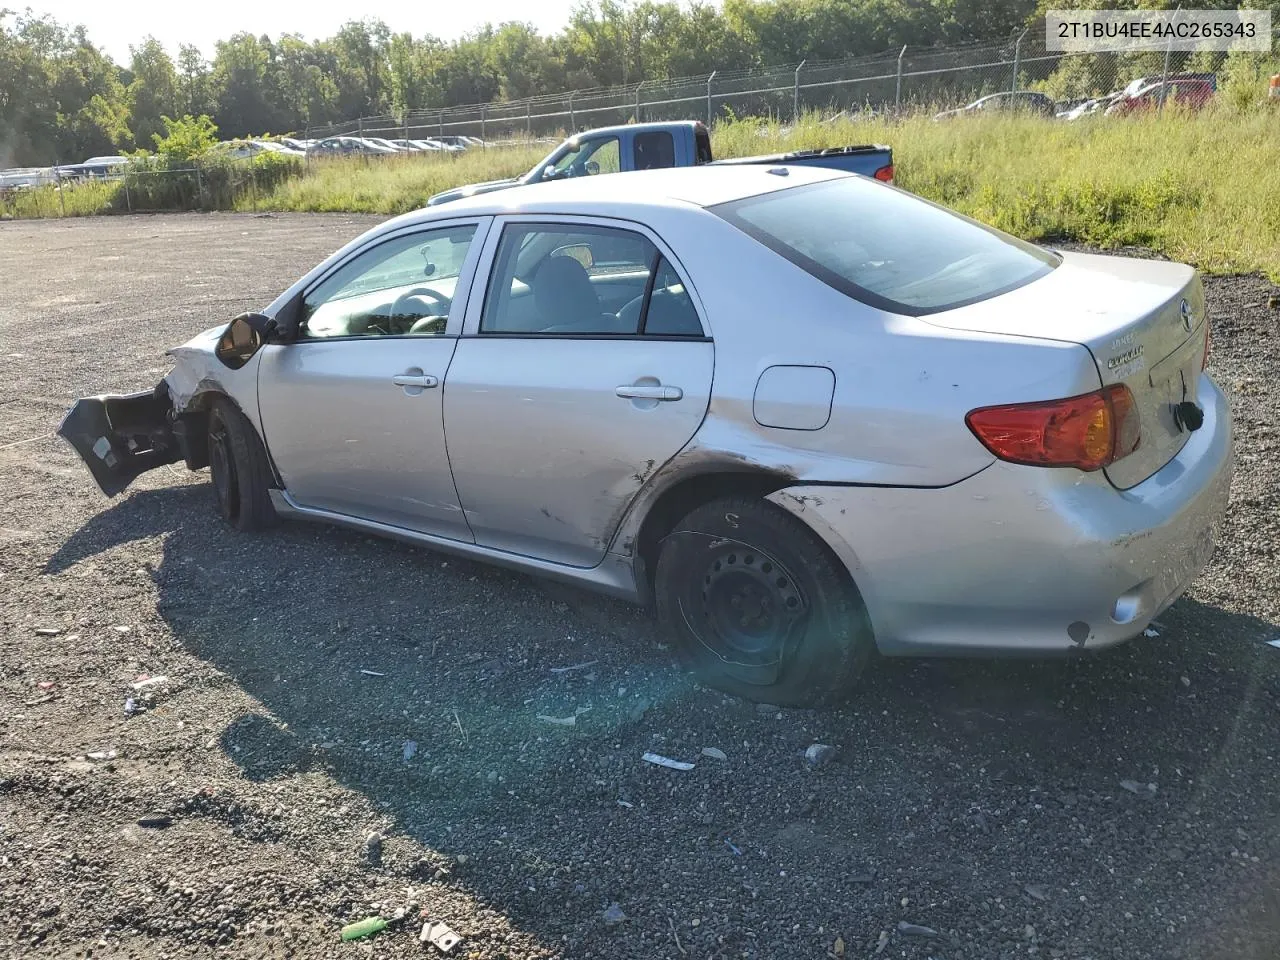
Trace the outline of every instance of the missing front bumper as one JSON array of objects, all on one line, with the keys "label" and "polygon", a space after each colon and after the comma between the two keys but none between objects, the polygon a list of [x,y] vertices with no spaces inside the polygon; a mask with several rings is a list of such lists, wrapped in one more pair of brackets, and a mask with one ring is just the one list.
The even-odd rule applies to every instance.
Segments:
[{"label": "missing front bumper", "polygon": [[167,389],[161,384],[155,390],[127,395],[112,395],[79,399],[63,419],[57,433],[69,442],[85,463],[103,493],[110,497],[116,496],[141,474],[157,467],[184,459],[181,431],[175,432]]}]

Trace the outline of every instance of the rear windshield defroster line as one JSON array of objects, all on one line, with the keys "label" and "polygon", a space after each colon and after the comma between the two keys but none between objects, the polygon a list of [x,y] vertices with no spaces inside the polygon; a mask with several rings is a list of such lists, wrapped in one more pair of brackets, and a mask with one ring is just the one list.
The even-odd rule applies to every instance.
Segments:
[{"label": "rear windshield defroster line", "polygon": [[824,283],[871,307],[902,315],[919,316],[951,310],[998,296],[1042,278],[1062,262],[1052,253],[901,190],[860,177],[852,176],[778,190],[708,207],[710,211]]}]

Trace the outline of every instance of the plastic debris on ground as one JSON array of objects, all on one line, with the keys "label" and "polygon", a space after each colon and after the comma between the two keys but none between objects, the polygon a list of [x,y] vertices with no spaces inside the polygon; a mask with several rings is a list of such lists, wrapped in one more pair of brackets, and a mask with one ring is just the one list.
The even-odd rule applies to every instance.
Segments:
[{"label": "plastic debris on ground", "polygon": [[729,839],[725,838],[724,843],[735,856],[742,856],[742,849],[738,847]]},{"label": "plastic debris on ground", "polygon": [[1277,638],[1266,641],[1266,644],[1271,647],[1280,648],[1280,638]]},{"label": "plastic debris on ground", "polygon": [[1131,793],[1138,795],[1154,795],[1157,791],[1157,786],[1153,783],[1143,783],[1132,780],[1121,780],[1119,784],[1121,788]]},{"label": "plastic debris on ground", "polygon": [[349,941],[363,938],[377,933],[387,928],[389,922],[379,916],[373,916],[342,927],[340,936],[343,941]]},{"label": "plastic debris on ground", "polygon": [[835,758],[836,750],[834,746],[818,743],[814,743],[807,748],[805,752],[805,758],[809,765],[813,767],[817,767],[821,766]]},{"label": "plastic debris on ground", "polygon": [[555,725],[564,726],[576,726],[577,714],[570,715],[566,717],[555,717],[542,714],[538,714],[535,718],[541,721]]},{"label": "plastic debris on ground", "polygon": [[1159,631],[1151,627],[1147,627],[1149,628],[1144,629],[1143,633],[1145,637],[1153,638],[1160,636]]},{"label": "plastic debris on ground", "polygon": [[897,931],[905,936],[922,937],[939,937],[938,932],[932,928],[925,926],[911,923],[904,921],[900,921],[897,926]]},{"label": "plastic debris on ground", "polygon": [[704,747],[701,751],[701,755],[713,759],[723,761],[727,761],[727,755],[720,749],[713,747]]},{"label": "plastic debris on ground", "polygon": [[589,661],[561,667],[553,667],[549,669],[552,674],[565,674],[586,669],[597,664],[598,660]]},{"label": "plastic debris on ground", "polygon": [[620,924],[626,920],[626,916],[619,904],[615,902],[611,904],[603,913],[603,919],[606,925],[613,926]]},{"label": "plastic debris on ground", "polygon": [[364,675],[368,676],[377,677],[384,677],[387,675],[384,673],[366,669],[361,669],[359,672]]},{"label": "plastic debris on ground", "polygon": [[158,829],[162,829],[172,825],[173,821],[172,817],[162,814],[154,814],[139,818],[136,822],[138,826],[146,828]]},{"label": "plastic debris on ground", "polygon": [[34,632],[37,636],[48,637],[58,636],[62,632],[60,628],[36,628]]},{"label": "plastic debris on ground", "polygon": [[695,769],[695,764],[676,760],[660,755],[649,752],[645,752],[642,756],[643,761],[670,769],[680,771],[688,771]]},{"label": "plastic debris on ground", "polygon": [[403,758],[404,762],[409,762],[417,752],[418,746],[417,742],[412,740],[406,740],[403,745]]},{"label": "plastic debris on ground", "polygon": [[106,751],[98,751],[90,752],[85,755],[87,760],[103,761],[117,758],[117,750],[108,750]]},{"label": "plastic debris on ground", "polygon": [[444,953],[450,952],[461,941],[462,937],[445,924],[441,922],[426,921],[419,936],[420,942],[424,944],[430,943]]},{"label": "plastic debris on ground", "polygon": [[147,676],[141,677],[136,681],[130,685],[133,690],[138,691],[154,686],[168,682],[169,678],[164,675],[158,675],[156,676]]}]

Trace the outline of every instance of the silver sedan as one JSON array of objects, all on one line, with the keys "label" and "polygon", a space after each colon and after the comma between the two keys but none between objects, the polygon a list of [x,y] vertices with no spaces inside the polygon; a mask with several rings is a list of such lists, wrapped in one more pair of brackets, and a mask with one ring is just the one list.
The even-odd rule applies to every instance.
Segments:
[{"label": "silver sedan", "polygon": [[1230,411],[1204,368],[1209,336],[1200,280],[1194,269],[1177,264],[1049,251],[1017,240],[874,180],[804,166],[659,171],[531,186],[401,216],[350,242],[266,306],[173,350],[174,370],[150,393],[79,400],[60,427],[109,496],[143,471],[178,460],[210,471],[218,510],[239,531],[267,527],[283,517],[323,520],[654,604],[664,632],[713,685],[770,702],[816,703],[845,691],[876,649],[884,653],[1078,653],[1132,638],[1179,596],[1208,560],[1226,502],[1232,462]]}]

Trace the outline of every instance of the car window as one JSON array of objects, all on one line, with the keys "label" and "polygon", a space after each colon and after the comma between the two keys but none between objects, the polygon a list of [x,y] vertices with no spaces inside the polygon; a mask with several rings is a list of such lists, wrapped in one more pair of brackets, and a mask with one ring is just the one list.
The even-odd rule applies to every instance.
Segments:
[{"label": "car window", "polygon": [[494,263],[480,325],[481,334],[541,334],[624,335],[638,333],[648,283],[658,255],[654,244],[641,234],[613,228],[572,225],[512,224],[504,228]]},{"label": "car window", "polygon": [[476,229],[472,224],[412,233],[386,241],[355,257],[304,296],[302,310],[300,336],[304,339],[363,336],[437,335],[444,333],[456,284]]},{"label": "car window", "polygon": [[937,312],[984,300],[1036,280],[1056,267],[1060,260],[1053,254],[906,193],[860,177],[843,177],[739,200],[711,208],[717,214],[822,281],[856,299],[882,309],[914,316]]},{"label": "car window", "polygon": [[660,169],[675,167],[675,156],[674,141],[671,133],[664,131],[636,134],[633,141],[634,166],[635,170]]},{"label": "car window", "polygon": [[576,149],[571,149],[558,160],[552,168],[544,172],[544,179],[559,179],[587,175],[615,173],[620,171],[620,151],[618,138],[614,137],[583,140]]},{"label": "car window", "polygon": [[641,332],[649,335],[660,336],[701,336],[703,332],[696,310],[682,280],[665,258],[660,256],[649,302],[645,310]]}]

